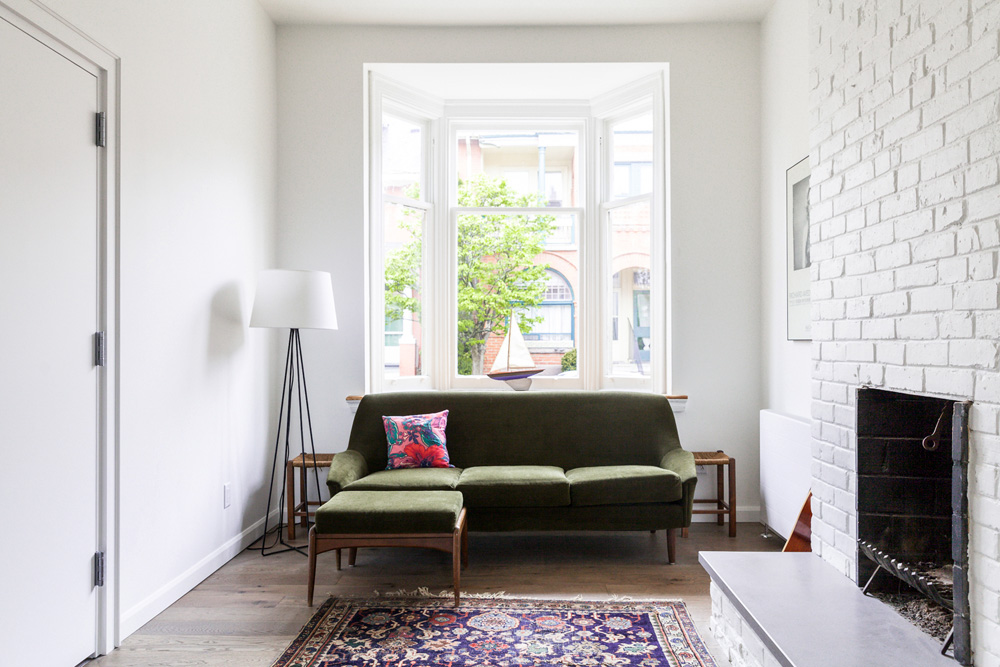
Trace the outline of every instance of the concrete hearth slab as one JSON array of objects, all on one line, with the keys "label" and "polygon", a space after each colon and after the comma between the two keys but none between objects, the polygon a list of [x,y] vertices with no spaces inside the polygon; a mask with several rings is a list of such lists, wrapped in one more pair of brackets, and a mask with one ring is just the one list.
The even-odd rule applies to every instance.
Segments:
[{"label": "concrete hearth slab", "polygon": [[883,603],[863,595],[856,585],[817,556],[809,553],[700,552],[699,561],[780,664],[789,667],[812,667],[820,665],[836,665],[840,667],[868,667],[874,664],[884,667],[956,667],[956,661],[940,654],[940,644],[912,625]]}]

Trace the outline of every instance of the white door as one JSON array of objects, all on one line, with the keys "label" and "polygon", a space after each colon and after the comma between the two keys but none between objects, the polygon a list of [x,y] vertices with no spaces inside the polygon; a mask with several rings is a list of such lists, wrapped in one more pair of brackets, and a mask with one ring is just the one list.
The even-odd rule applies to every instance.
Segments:
[{"label": "white door", "polygon": [[63,667],[75,665],[95,652],[97,608],[94,563],[98,534],[98,470],[100,375],[94,364],[93,339],[99,320],[98,150],[94,142],[98,91],[97,78],[4,20],[0,18],[0,354],[0,505],[7,531],[0,561],[4,580],[0,586],[0,664]]}]

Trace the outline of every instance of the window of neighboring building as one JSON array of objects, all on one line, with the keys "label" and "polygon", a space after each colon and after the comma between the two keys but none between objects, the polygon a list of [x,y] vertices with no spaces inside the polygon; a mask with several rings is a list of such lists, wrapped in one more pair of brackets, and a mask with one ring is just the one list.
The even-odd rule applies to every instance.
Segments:
[{"label": "window of neighboring building", "polygon": [[[536,379],[536,387],[664,389],[666,380],[665,151],[662,77],[651,77],[646,83],[587,105],[570,106],[529,100],[516,104],[434,102],[401,86],[378,81],[372,86],[371,127],[382,127],[372,141],[371,191],[381,193],[369,208],[372,252],[372,336],[370,390],[414,387],[445,388],[503,387],[486,377],[512,318],[517,321],[536,365],[553,369]],[[564,372],[561,357],[572,349],[577,360]]]},{"label": "window of neighboring building", "polygon": [[563,352],[575,347],[575,333],[573,289],[563,275],[551,270],[547,270],[547,284],[542,296],[542,303],[527,312],[528,317],[537,319],[530,332],[525,337],[530,347],[539,348],[545,345],[532,343],[559,344]]},{"label": "window of neighboring building", "polygon": [[573,289],[562,275],[550,269],[547,273],[547,284],[542,296],[542,303],[528,311],[527,316],[538,321],[525,337],[527,341],[539,341],[558,342],[569,348],[575,347],[575,331]]}]

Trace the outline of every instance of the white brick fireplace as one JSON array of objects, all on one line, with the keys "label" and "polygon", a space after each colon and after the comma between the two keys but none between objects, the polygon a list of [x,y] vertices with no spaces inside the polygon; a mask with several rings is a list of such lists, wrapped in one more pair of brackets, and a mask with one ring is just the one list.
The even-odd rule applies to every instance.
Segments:
[{"label": "white brick fireplace", "polygon": [[856,577],[856,476],[855,391],[858,385],[974,401],[970,419],[970,569],[974,664],[1000,666],[1000,438],[997,431],[1000,412],[1000,307],[997,272],[1000,243],[1000,0],[811,0],[811,190],[810,194],[813,321],[813,550],[847,577]]}]

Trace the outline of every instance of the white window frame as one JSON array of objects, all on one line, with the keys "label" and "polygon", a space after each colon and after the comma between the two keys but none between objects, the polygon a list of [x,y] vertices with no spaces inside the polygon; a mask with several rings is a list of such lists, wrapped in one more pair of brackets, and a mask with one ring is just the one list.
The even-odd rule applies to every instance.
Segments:
[{"label": "white window frame", "polygon": [[[457,206],[456,134],[463,129],[571,128],[579,130],[579,166],[576,207],[501,209],[515,213],[576,213],[579,275],[575,288],[578,377],[534,377],[532,389],[624,389],[664,393],[670,385],[669,324],[669,180],[666,87],[668,73],[665,69],[587,102],[489,101],[444,102],[369,71],[369,112],[365,117],[367,135],[366,204],[367,280],[366,321],[367,392],[413,389],[507,389],[503,384],[482,376],[458,376],[455,363],[457,344],[457,215],[478,212],[496,213],[498,209],[477,209]],[[384,370],[384,273],[382,249],[381,125],[383,112],[426,124],[424,185],[421,194],[426,204],[421,312],[423,376],[387,379]],[[616,376],[612,372],[611,253],[609,214],[619,207],[647,199],[650,203],[651,345],[648,377]],[[620,200],[611,200],[612,157],[609,142],[611,125],[651,110],[653,115],[653,192]]]},{"label": "white window frame", "polygon": [[[668,160],[668,123],[665,93],[668,73],[665,68],[661,76],[655,75],[636,81],[595,100],[592,112],[597,119],[598,142],[601,147],[599,223],[601,251],[600,293],[605,304],[599,337],[602,348],[600,388],[665,393],[670,386],[669,321],[670,302],[669,279]],[[643,201],[650,202],[650,216],[650,372],[647,378],[615,375],[612,368],[613,326],[611,309],[613,298],[610,216],[612,211]],[[652,112],[653,136],[653,187],[651,193],[613,200],[612,176],[614,167],[611,140],[613,126],[647,112]],[[619,322],[619,337],[623,323]]]},{"label": "white window frame", "polygon": [[[587,200],[586,166],[588,155],[586,146],[589,127],[588,111],[585,107],[562,105],[509,104],[505,108],[510,118],[497,118],[495,106],[490,102],[471,106],[464,106],[457,118],[446,105],[445,124],[447,129],[448,201],[448,262],[447,292],[443,295],[450,308],[448,323],[447,350],[457,351],[457,217],[466,214],[496,214],[501,211],[514,215],[575,214],[582,227],[586,226],[586,206],[483,208],[457,206],[458,165],[455,155],[459,131],[486,128],[499,131],[527,129],[536,130],[553,129],[577,131],[580,169],[578,189],[578,202]],[[483,390],[507,388],[502,384],[485,376],[464,376],[458,375],[454,355],[442,357],[442,364],[438,369],[447,389]],[[532,386],[537,389],[584,389],[584,384],[579,377],[534,376]],[[577,243],[578,257],[584,253],[584,239],[578,234]],[[585,279],[585,265],[581,261],[579,283]]]},{"label": "white window frame", "polygon": [[[367,363],[366,392],[435,389],[432,376],[426,372],[439,350],[431,342],[438,327],[437,304],[430,289],[424,284],[421,295],[422,365],[423,375],[386,379],[384,346],[385,330],[384,269],[383,258],[384,230],[383,210],[387,202],[424,211],[423,237],[424,255],[420,274],[425,280],[433,263],[434,220],[437,210],[433,202],[440,201],[435,190],[439,185],[438,173],[434,166],[436,161],[434,135],[444,110],[441,101],[418,91],[369,72],[370,116],[366,117],[366,130],[369,140],[366,153],[369,165],[366,175],[368,194],[366,205],[366,233],[368,268],[366,275],[366,357]],[[389,114],[419,125],[422,129],[421,201],[383,194],[381,128],[383,114]]]}]

